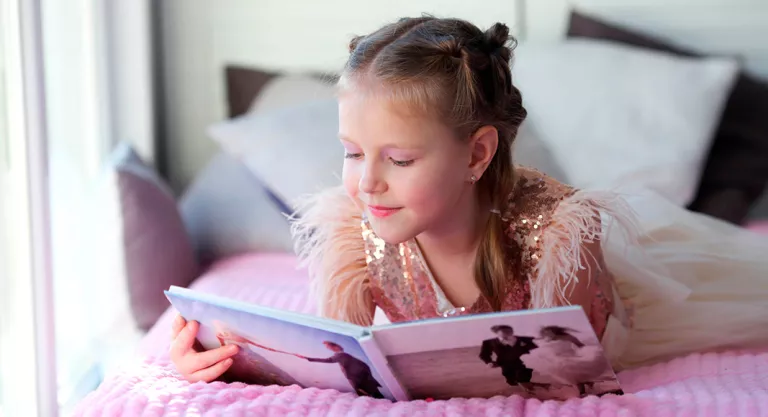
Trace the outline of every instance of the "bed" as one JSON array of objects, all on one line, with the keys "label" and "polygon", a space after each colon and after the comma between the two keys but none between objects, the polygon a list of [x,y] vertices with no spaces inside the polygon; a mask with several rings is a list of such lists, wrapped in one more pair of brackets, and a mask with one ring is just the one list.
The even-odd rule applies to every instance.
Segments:
[{"label": "bed", "polygon": [[[247,301],[309,313],[315,310],[308,294],[306,271],[297,267],[286,218],[296,196],[338,181],[339,149],[322,145],[335,136],[335,111],[332,84],[336,74],[320,64],[312,70],[289,71],[253,64],[228,62],[219,66],[228,117],[206,126],[206,137],[215,147],[177,202],[180,220],[201,270],[192,280],[171,282]],[[706,88],[708,98],[721,104],[702,105],[688,113],[682,135],[689,139],[686,146],[653,142],[637,150],[647,156],[636,172],[677,172],[673,182],[662,176],[653,183],[679,205],[768,235],[768,200],[763,192],[768,181],[768,83],[758,74],[768,75],[768,51],[750,44],[741,49],[733,47],[760,23],[733,33],[715,42],[712,11],[726,8],[709,1],[701,21],[686,20],[675,31],[668,15],[681,16],[682,5],[622,6],[587,1],[581,10],[561,2],[530,2],[517,26],[527,39],[546,41],[548,62],[539,51],[521,46],[520,55],[534,58],[519,61],[521,81],[534,90],[543,81],[533,76],[540,68],[523,62],[552,63],[551,59],[563,59],[551,45],[562,40],[605,42],[664,55],[670,63],[683,56],[690,74],[701,74],[701,85],[678,91],[666,102],[657,102],[660,121],[679,104],[703,102],[701,90]],[[168,359],[168,333],[174,312],[167,308],[167,301],[158,298],[137,300],[134,309],[157,312],[142,321],[146,332],[133,359],[105,377],[104,381],[77,406],[74,415],[351,415],[562,416],[584,415],[667,416],[718,415],[768,416],[768,351],[733,351],[693,355],[650,367],[619,374],[626,395],[555,402],[523,399],[519,397],[393,403],[327,390],[252,386],[236,383],[184,383]],[[555,139],[559,134],[532,122],[522,132],[514,156],[520,163],[536,167],[561,180],[590,182],[592,173],[565,163]],[[730,82],[718,77],[730,70],[715,58],[703,68],[706,52],[745,53],[746,64],[731,67]],[[690,39],[701,33],[709,34],[707,42],[683,44],[667,41],[667,37]],[[530,102],[533,107],[553,97],[532,91]],[[663,36],[632,27],[625,22],[662,29]],[[768,9],[753,2],[741,1],[762,14],[764,23]],[[533,112],[532,120],[551,119],[550,114]],[[617,173],[615,181],[639,178],[625,173]],[[682,155],[687,164],[657,154]],[[653,130],[632,133],[642,139]],[[671,146],[658,153],[651,146]],[[694,122],[699,126],[698,135],[692,134]],[[586,144],[598,150],[601,143]],[[588,11],[599,11],[599,18]]]}]

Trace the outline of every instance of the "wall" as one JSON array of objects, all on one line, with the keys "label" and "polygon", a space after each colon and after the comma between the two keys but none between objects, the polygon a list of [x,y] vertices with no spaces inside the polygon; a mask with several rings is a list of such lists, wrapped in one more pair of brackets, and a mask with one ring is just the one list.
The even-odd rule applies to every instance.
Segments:
[{"label": "wall", "polygon": [[200,0],[164,0],[159,8],[164,103],[162,125],[168,172],[175,190],[181,191],[218,148],[206,137],[205,130],[208,125],[225,117],[222,69],[226,63],[239,63],[266,68],[299,71],[307,69],[335,71],[344,63],[349,38],[354,34],[365,33],[401,16],[430,12],[440,16],[460,16],[485,27],[499,20],[507,23],[514,33],[529,41],[556,41],[563,35],[569,8],[575,7],[625,25],[646,31],[703,51],[744,56],[746,68],[768,77],[768,28],[768,3],[761,0],[518,0],[487,0],[482,2],[455,0],[400,0],[388,2],[360,2],[348,0],[329,0],[322,2],[288,2],[276,0],[226,0],[213,3]]},{"label": "wall", "polygon": [[167,171],[174,189],[181,191],[218,148],[206,136],[206,127],[226,116],[222,69],[226,63],[245,63],[266,68],[300,71],[307,69],[336,71],[343,65],[347,52],[347,45],[352,35],[370,32],[385,23],[406,15],[418,15],[425,12],[443,16],[460,16],[485,26],[502,20],[516,31],[516,2],[512,0],[486,0],[480,8],[476,2],[457,0],[406,0],[367,2],[363,7],[360,2],[345,0],[294,3],[276,0],[228,0],[213,2],[198,0],[164,0],[159,8],[163,74],[162,80],[165,103],[163,111],[164,152],[171,157],[167,161]]}]

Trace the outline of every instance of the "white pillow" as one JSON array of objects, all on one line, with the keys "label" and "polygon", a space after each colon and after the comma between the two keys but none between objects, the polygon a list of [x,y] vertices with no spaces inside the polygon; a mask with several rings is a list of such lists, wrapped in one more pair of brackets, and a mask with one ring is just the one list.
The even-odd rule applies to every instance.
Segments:
[{"label": "white pillow", "polygon": [[289,206],[293,206],[297,198],[340,183],[344,149],[338,139],[338,107],[335,99],[315,100],[266,112],[253,112],[210,126],[207,133],[216,140],[224,151],[241,160],[262,182],[273,193]]},{"label": "white pillow", "polygon": [[712,58],[701,59],[687,58],[603,41],[575,39],[548,45],[520,44],[516,50],[512,70],[514,83],[521,91],[524,105],[528,111],[528,121],[540,140],[545,143],[572,184],[578,187],[610,187],[622,184],[640,185],[654,190],[681,206],[687,205],[694,197],[712,139],[738,69],[734,61]]}]

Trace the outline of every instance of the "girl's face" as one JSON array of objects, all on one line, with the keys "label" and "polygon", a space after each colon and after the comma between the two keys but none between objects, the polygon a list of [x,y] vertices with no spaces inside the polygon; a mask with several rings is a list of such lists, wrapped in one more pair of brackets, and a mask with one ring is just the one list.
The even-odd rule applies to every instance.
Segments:
[{"label": "girl's face", "polygon": [[458,138],[450,128],[431,118],[408,114],[407,110],[398,111],[390,101],[346,90],[339,98],[339,137],[345,149],[343,180],[346,191],[364,210],[375,233],[386,242],[396,244],[413,238],[450,219],[457,207],[467,206],[458,203],[471,195],[472,185],[467,181],[472,174],[469,169],[472,158],[470,146],[464,138]]}]

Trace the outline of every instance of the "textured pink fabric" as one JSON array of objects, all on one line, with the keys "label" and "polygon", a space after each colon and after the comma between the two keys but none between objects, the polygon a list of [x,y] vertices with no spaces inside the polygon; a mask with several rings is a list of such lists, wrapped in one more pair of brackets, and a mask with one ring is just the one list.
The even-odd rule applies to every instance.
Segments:
[{"label": "textured pink fabric", "polygon": [[[219,383],[188,383],[182,380],[168,359],[168,334],[172,312],[168,310],[147,337],[136,363],[127,364],[119,373],[108,376],[99,388],[87,396],[75,409],[74,416],[219,416],[223,415],[246,416],[490,416],[650,416],[654,417],[689,416],[768,416],[768,352],[731,352],[690,356],[648,368],[624,372],[619,375],[627,396],[592,397],[564,402],[525,400],[516,396],[503,398],[439,401],[431,402],[419,401],[394,403],[326,390],[271,386],[266,387]],[[307,302],[306,271],[295,270],[295,258],[289,255],[248,255],[217,263],[193,287],[244,300],[256,301],[274,306],[309,312],[313,307]]]},{"label": "textured pink fabric", "polygon": [[330,390],[302,389],[298,387],[250,386],[244,384],[200,383],[190,384],[180,379],[166,357],[149,357],[125,369],[123,373],[109,377],[96,392],[91,393],[76,409],[74,416],[175,416],[184,415],[207,416],[233,415],[264,416],[500,416],[644,416],[658,417],[685,416],[768,416],[768,354],[733,353],[696,355],[657,366],[621,374],[620,378],[628,395],[620,396],[592,397],[564,402],[525,400],[516,396],[503,398],[439,401],[431,402],[419,401],[392,403],[386,400],[376,400]]}]

